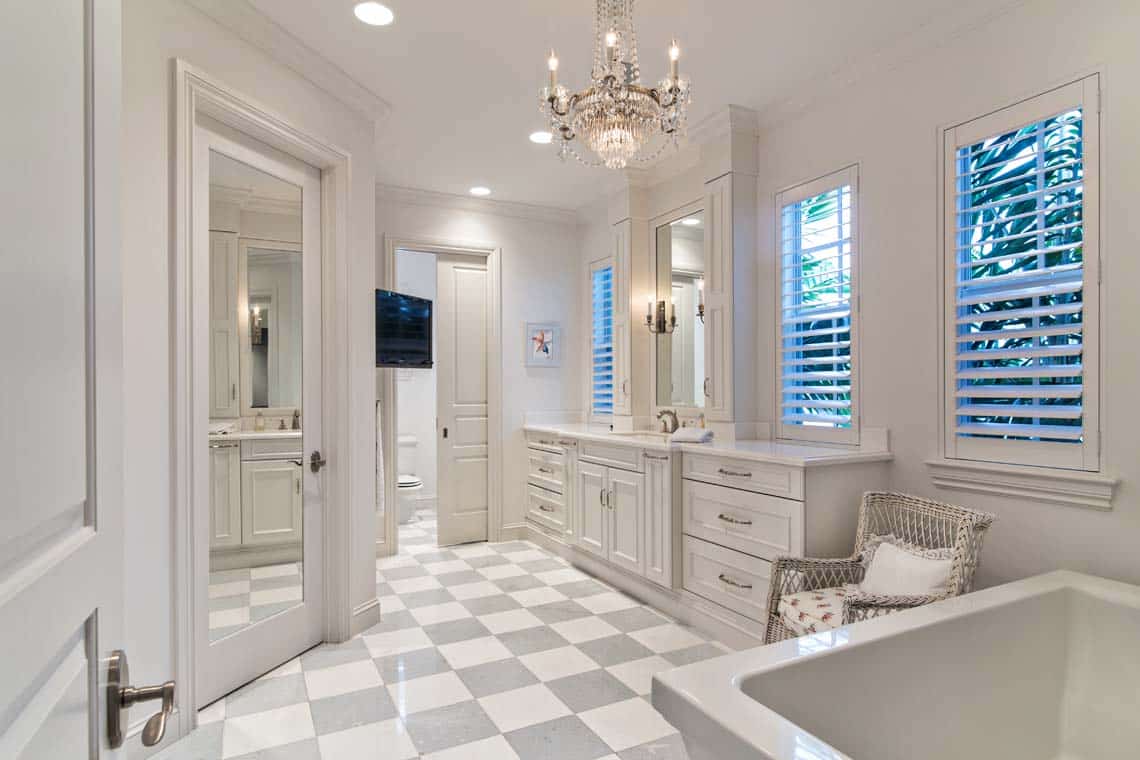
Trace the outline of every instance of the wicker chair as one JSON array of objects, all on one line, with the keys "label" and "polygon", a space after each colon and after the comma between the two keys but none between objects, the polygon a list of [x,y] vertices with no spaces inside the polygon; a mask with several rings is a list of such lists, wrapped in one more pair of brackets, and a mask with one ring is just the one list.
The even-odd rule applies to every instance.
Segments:
[{"label": "wicker chair", "polygon": [[[899,493],[867,492],[861,503],[854,555],[847,559],[778,558],[772,566],[765,644],[871,618],[967,593],[971,590],[984,534],[994,520],[994,515]],[[913,546],[927,550],[948,549],[952,560],[951,580],[945,593],[927,596],[878,596],[861,593],[855,585],[862,581],[866,568],[862,557],[867,543],[876,537],[889,536]],[[781,598],[804,591],[819,591],[837,604],[842,601],[842,617],[828,613],[826,622],[818,620],[798,631],[786,625],[780,610]]]}]

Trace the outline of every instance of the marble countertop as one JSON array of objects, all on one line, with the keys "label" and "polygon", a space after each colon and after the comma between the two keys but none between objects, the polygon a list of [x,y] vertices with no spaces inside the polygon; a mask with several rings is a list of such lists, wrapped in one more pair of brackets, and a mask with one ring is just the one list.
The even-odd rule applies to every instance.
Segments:
[{"label": "marble countertop", "polygon": [[214,433],[209,435],[209,442],[220,442],[232,440],[264,440],[301,438],[303,431],[290,429],[284,430],[267,430],[261,431],[239,431],[223,433]]},{"label": "marble countertop", "polygon": [[528,432],[578,440],[594,441],[614,445],[623,445],[649,450],[666,452],[676,450],[688,453],[711,454],[731,458],[806,467],[869,462],[889,461],[893,458],[889,450],[868,446],[831,445],[780,440],[714,440],[708,444],[676,443],[651,431],[613,432],[604,425],[577,423],[526,424],[523,429]]}]

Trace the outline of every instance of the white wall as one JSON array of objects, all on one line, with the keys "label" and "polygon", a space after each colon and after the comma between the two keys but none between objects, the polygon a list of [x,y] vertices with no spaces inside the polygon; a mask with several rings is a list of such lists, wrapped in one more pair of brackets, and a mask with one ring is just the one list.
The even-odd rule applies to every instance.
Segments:
[{"label": "white wall", "polygon": [[[1140,353],[1135,350],[1134,312],[1138,305],[1140,217],[1129,208],[1140,193],[1140,157],[1134,132],[1140,121],[1140,92],[1132,85],[1140,68],[1140,4],[1131,2],[1035,0],[872,78],[828,90],[814,109],[762,131],[760,142],[761,289],[771,292],[774,275],[773,196],[782,188],[858,162],[860,166],[862,293],[862,424],[890,429],[894,456],[892,487],[993,511],[999,518],[986,541],[979,581],[992,583],[1062,567],[1140,583],[1140,493],[1137,488],[1140,471],[1135,432],[1140,426],[1140,407],[1132,400],[1140,383]],[[1111,513],[1012,499],[934,489],[924,461],[939,455],[938,344],[937,226],[938,128],[978,116],[1097,69],[1103,71],[1102,178],[1104,303],[1102,411],[1106,470],[1122,479]]]},{"label": "white wall", "polygon": [[[494,202],[451,207],[396,199],[381,191],[377,199],[377,287],[381,287],[384,255],[383,236],[416,237],[501,248],[503,418],[503,525],[520,525],[524,518],[526,464],[525,460],[524,415],[528,411],[581,409],[581,322],[576,317],[576,307],[583,282],[579,280],[578,229],[575,224],[511,216],[509,211],[496,213]],[[526,321],[554,321],[562,324],[566,336],[561,368],[525,368],[524,363],[524,333]]]},{"label": "white wall", "polygon": [[[397,369],[397,430],[399,436],[411,435],[417,439],[414,473],[424,484],[417,497],[421,501],[429,502],[437,497],[437,450],[436,429],[437,399],[436,368],[429,369]],[[433,254],[400,250],[397,254],[397,276],[396,291],[435,301],[437,289],[437,260]],[[437,353],[438,341],[433,338],[433,352]],[[438,322],[433,322],[433,330],[437,327]]]},{"label": "white wall", "polygon": [[296,124],[350,152],[353,158],[348,215],[351,345],[328,349],[349,351],[351,366],[350,433],[355,444],[352,452],[338,452],[350,458],[352,482],[348,502],[352,510],[352,604],[374,597],[373,496],[373,364],[374,169],[373,124],[178,0],[123,0],[123,239],[125,460],[124,465],[126,612],[125,648],[130,652],[135,683],[156,683],[175,675],[172,620],[173,548],[171,493],[171,316],[170,283],[172,116],[172,58],[182,58]]}]

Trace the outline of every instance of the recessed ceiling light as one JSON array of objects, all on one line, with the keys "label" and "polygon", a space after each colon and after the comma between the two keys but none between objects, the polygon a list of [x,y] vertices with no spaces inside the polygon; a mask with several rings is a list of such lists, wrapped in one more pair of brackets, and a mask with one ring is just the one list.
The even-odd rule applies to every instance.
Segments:
[{"label": "recessed ceiling light", "polygon": [[683,219],[681,223],[685,226],[699,226],[701,223],[700,219],[695,217],[691,217]]},{"label": "recessed ceiling light", "polygon": [[364,23],[375,26],[385,26],[391,24],[394,19],[394,14],[389,8],[373,0],[369,0],[366,2],[360,2],[355,5],[354,12],[357,18]]},{"label": "recessed ceiling light", "polygon": [[491,194],[491,190],[489,188],[482,186],[477,186],[470,188],[469,193],[474,196],[482,197],[487,196]]},{"label": "recessed ceiling light", "polygon": [[548,131],[534,131],[529,136],[530,141],[537,144],[550,144],[552,140],[552,133]]}]

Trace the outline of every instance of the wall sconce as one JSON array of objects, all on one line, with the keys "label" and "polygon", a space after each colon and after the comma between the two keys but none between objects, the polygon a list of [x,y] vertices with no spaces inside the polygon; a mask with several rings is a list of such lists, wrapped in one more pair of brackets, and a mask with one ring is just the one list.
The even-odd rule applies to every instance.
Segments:
[{"label": "wall sconce", "polygon": [[704,323],[705,312],[704,291],[704,281],[700,280],[697,285],[698,293],[698,305],[696,314],[703,325]]},{"label": "wall sconce", "polygon": [[666,301],[660,300],[655,302],[651,300],[648,302],[645,323],[649,331],[654,334],[670,334],[675,330],[677,322],[675,311],[675,303],[670,303],[669,316],[666,316]]}]

